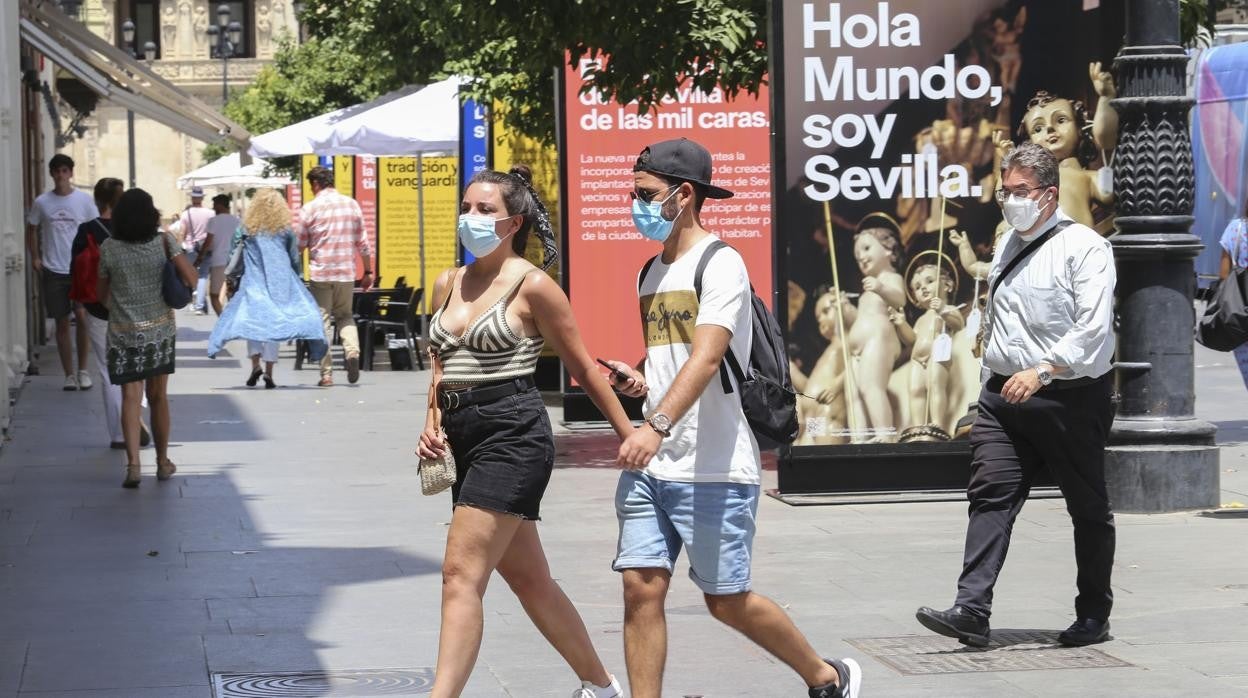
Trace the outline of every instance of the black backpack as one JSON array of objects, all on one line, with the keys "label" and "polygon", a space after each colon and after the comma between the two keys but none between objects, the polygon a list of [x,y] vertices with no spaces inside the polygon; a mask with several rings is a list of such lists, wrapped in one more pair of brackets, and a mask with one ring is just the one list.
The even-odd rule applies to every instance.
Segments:
[{"label": "black backpack", "polygon": [[[720,366],[721,385],[725,393],[733,393],[733,386],[728,374],[730,369],[740,387],[740,399],[743,412],[754,434],[761,450],[770,450],[791,444],[796,439],[798,428],[795,391],[791,380],[785,343],[778,322],[751,287],[751,302],[753,331],[752,343],[747,375],[729,347]],[[694,278],[695,292],[700,302],[704,270],[714,254],[729,244],[716,239],[705,250],[697,265]],[[647,261],[643,267],[638,282],[639,294],[641,285],[657,256]]]}]

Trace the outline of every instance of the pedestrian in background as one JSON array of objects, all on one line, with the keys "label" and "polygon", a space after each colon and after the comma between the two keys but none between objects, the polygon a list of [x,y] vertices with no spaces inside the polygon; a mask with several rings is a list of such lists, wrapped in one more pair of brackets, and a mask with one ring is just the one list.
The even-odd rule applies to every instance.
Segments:
[{"label": "pedestrian in background", "polygon": [[[1225,279],[1236,269],[1248,268],[1248,209],[1246,209],[1243,216],[1230,221],[1224,231],[1220,239],[1220,245],[1222,249],[1220,272],[1220,278]],[[1248,386],[1248,342],[1232,350],[1246,388]]]},{"label": "pedestrian in background", "polygon": [[[80,225],[72,246],[71,277],[75,279],[82,277],[93,293],[98,289],[98,248],[112,235],[112,211],[125,189],[121,179],[107,177],[98,180],[94,188],[94,201],[100,216]],[[107,348],[108,309],[97,297],[95,301],[83,301],[91,347],[101,385],[105,422],[110,438],[110,448],[120,450],[125,448],[121,419],[122,391],[120,387],[111,383],[108,376]],[[140,446],[147,446],[151,440],[149,427],[140,420]],[[97,255],[94,260],[82,255],[93,244],[97,249]],[[93,262],[95,269],[80,269],[78,265]]]},{"label": "pedestrian in background", "polygon": [[213,329],[209,339],[208,355],[214,358],[228,340],[245,339],[252,366],[246,385],[253,388],[263,376],[266,389],[276,388],[272,370],[278,358],[279,342],[295,339],[308,339],[311,358],[316,361],[327,350],[319,308],[300,278],[302,260],[291,225],[291,214],[283,197],[275,189],[262,189],[254,197],[230,247],[234,250],[225,271],[225,282],[219,302],[226,304],[227,289],[237,289]]},{"label": "pedestrian in background", "polygon": [[[67,155],[57,154],[49,161],[49,169],[55,188],[37,197],[27,215],[27,251],[40,284],[46,315],[55,322],[55,339],[59,356],[65,375],[63,390],[88,390],[92,384],[87,368],[90,341],[84,308],[70,300],[72,244],[80,224],[96,218],[99,213],[90,195],[73,188],[74,161]],[[70,338],[71,311],[76,323],[77,370],[75,370],[75,342]]]},{"label": "pedestrian in background", "polygon": [[[646,352],[640,373],[625,362],[613,361],[612,384],[626,395],[645,398],[646,424],[627,438],[618,451],[623,467],[614,502],[620,528],[614,570],[621,572],[624,603],[624,642],[631,694],[636,698],[660,698],[667,651],[665,606],[671,575],[682,548],[688,552],[690,575],[714,618],[734,629],[793,669],[805,681],[810,698],[858,698],[862,675],[854,659],[824,660],[781,607],[752,589],[751,568],[761,472],[759,446],[743,412],[737,385],[729,392],[718,377],[728,351],[748,368],[752,343],[752,291],[743,257],[701,226],[700,213],[705,200],[731,198],[731,191],[712,185],[712,156],[703,146],[684,138],[656,143],[642,150],[634,165],[632,217],[641,236],[662,245],[662,252],[644,267],[637,285]],[[695,271],[708,253],[701,288],[695,282]],[[778,695],[775,689],[753,691],[757,695]]]},{"label": "pedestrian in background", "polygon": [[183,236],[182,246],[187,252],[197,273],[197,281],[195,285],[194,312],[201,315],[207,314],[207,296],[212,258],[212,249],[213,239],[208,229],[209,223],[214,216],[213,212],[203,207],[204,192],[201,187],[195,186],[191,192],[191,205],[179,216],[180,230]]},{"label": "pedestrian in background", "polygon": [[140,481],[139,445],[141,400],[145,390],[150,405],[153,435],[155,442],[158,480],[168,480],[177,469],[168,456],[171,422],[167,391],[168,377],[175,369],[176,324],[173,310],[165,303],[162,291],[163,270],[167,261],[172,259],[183,282],[189,287],[196,282],[196,274],[174,236],[159,231],[160,216],[149,193],[140,189],[130,189],[121,196],[113,213],[113,234],[100,248],[99,283],[97,296],[108,308],[107,357],[110,382],[122,388],[122,425],[128,462],[123,487],[138,488]]},{"label": "pedestrian in background", "polygon": [[217,194],[212,200],[214,215],[208,223],[208,235],[212,241],[208,295],[215,313],[219,318],[224,307],[221,293],[225,282],[225,270],[230,258],[236,233],[240,225],[240,219],[231,213],[231,197],[225,194]]},{"label": "pedestrian in background", "polygon": [[1104,451],[1113,417],[1110,373],[1114,352],[1113,310],[1116,273],[1111,244],[1092,229],[1073,221],[1059,206],[1059,162],[1045,146],[1028,141],[1007,154],[1000,165],[1002,185],[996,196],[1010,227],[998,243],[988,278],[990,293],[985,323],[983,363],[993,373],[982,388],[971,434],[972,462],[967,497],[970,502],[963,563],[954,606],[943,611],[921,606],[915,615],[925,628],[975,647],[988,646],[994,586],[1005,560],[1013,526],[1038,472],[1047,468],[1059,485],[1073,524],[1077,573],[1076,620],[1058,638],[1063,645],[1083,646],[1108,640],[1113,594],[1110,583],[1117,537],[1104,474]]},{"label": "pedestrian in background", "polygon": [[[352,311],[355,275],[355,259],[357,254],[362,257],[364,270],[361,288],[367,291],[372,285],[372,245],[365,231],[363,215],[357,201],[334,190],[333,172],[326,167],[313,167],[306,176],[315,197],[301,208],[297,232],[299,248],[308,250],[310,289],[320,309],[326,344],[332,344],[332,327],[336,326],[342,343],[349,383],[356,383],[359,376],[359,338]],[[320,363],[320,387],[333,386],[332,352],[326,352]]]},{"label": "pedestrian in background", "polygon": [[531,230],[536,230],[543,245],[543,270],[554,263],[557,253],[548,213],[533,188],[528,167],[516,166],[508,173],[486,170],[475,174],[463,197],[457,231],[459,241],[476,259],[469,266],[444,271],[435,282],[434,299],[438,309],[431,320],[430,339],[435,357],[426,422],[417,451],[422,458],[435,458],[449,448],[456,461],[457,479],[452,488],[453,511],[443,563],[442,612],[433,697],[444,698],[461,694],[479,654],[484,620],[482,598],[491,575],[496,569],[519,599],[530,619],[582,680],[573,698],[615,698],[623,695],[619,683],[609,674],[595,651],[579,613],[552,577],[537,529],[541,501],[552,473],[555,450],[549,418],[532,376],[547,340],[622,439],[634,431],[621,405],[582,344],[568,299],[558,284],[522,256]]}]

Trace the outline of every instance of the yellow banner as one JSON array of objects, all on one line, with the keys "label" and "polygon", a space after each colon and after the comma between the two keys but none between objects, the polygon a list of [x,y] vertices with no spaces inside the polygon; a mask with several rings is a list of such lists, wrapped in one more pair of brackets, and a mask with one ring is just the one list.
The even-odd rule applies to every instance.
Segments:
[{"label": "yellow banner", "polygon": [[[433,285],[441,271],[454,266],[456,261],[456,227],[459,206],[457,157],[430,157],[421,159],[422,177],[417,177],[417,157],[392,157],[378,159],[378,273],[382,287],[394,287],[401,277],[406,285],[425,288],[424,303],[426,313],[431,311]],[[421,199],[423,203],[424,241],[421,240]]]},{"label": "yellow banner", "polygon": [[354,197],[354,157],[349,155],[344,156],[338,155],[333,157],[333,168],[335,188],[336,191],[348,197]]},{"label": "yellow banner", "polygon": [[[533,139],[506,128],[501,121],[502,106],[496,102],[492,122],[493,144],[491,151],[491,168],[505,173],[515,164],[526,164],[533,173],[533,184],[548,212],[556,241],[560,245],[559,184],[559,167],[556,147],[544,146]],[[542,245],[536,234],[531,234],[526,246],[525,257],[540,268],[542,260]],[[547,271],[553,279],[559,279],[560,269],[557,263]]]},{"label": "yellow banner", "polygon": [[319,160],[318,156],[310,154],[301,155],[301,171],[300,182],[302,197],[302,201],[305,205],[312,200],[313,194],[309,183],[306,176],[311,169],[319,165]]}]

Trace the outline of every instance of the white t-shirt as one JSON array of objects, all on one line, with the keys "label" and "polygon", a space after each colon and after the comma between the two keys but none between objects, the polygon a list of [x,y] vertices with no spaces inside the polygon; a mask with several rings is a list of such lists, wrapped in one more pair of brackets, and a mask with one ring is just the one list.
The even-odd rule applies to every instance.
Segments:
[{"label": "white t-shirt", "polygon": [[223,267],[228,264],[231,251],[230,244],[240,224],[239,218],[231,214],[217,214],[208,222],[207,232],[213,236],[211,267]]},{"label": "white t-shirt", "polygon": [[[711,324],[724,327],[732,333],[729,348],[742,366],[748,365],[752,340],[751,293],[746,265],[737,251],[731,248],[717,250],[704,271],[700,302],[694,287],[694,273],[704,251],[716,238],[710,234],[670,265],[657,258],[642,281],[640,294],[646,350],[645,373],[649,390],[644,407],[646,416],[652,414],[673,383],[678,372],[690,358],[695,326]],[[645,472],[661,480],[684,482],[727,482],[754,484],[760,483],[760,453],[755,439],[742,411],[735,381],[732,377],[734,392],[725,394],[718,371],[694,405],[674,426]]]},{"label": "white t-shirt", "polygon": [[99,213],[92,197],[84,192],[74,190],[62,197],[51,190],[37,197],[27,215],[27,223],[39,227],[42,265],[49,271],[60,274],[70,274],[72,244],[80,224],[98,217]]}]

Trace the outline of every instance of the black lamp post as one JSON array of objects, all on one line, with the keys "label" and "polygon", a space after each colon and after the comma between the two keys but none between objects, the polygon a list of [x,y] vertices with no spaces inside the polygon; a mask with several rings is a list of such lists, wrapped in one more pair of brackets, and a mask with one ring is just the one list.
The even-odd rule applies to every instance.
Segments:
[{"label": "black lamp post", "polygon": [[298,27],[297,37],[300,44],[305,41],[304,24],[302,18],[304,10],[306,7],[304,0],[294,0],[292,7]]},{"label": "black lamp post", "polygon": [[[154,42],[149,40],[144,43],[142,57],[138,52],[135,45],[135,23],[130,19],[126,19],[122,25],[122,36],[125,51],[136,58],[142,58],[149,63],[155,58],[157,48]],[[127,109],[128,156],[128,180],[130,189],[136,186],[135,125],[135,119],[133,110]]]},{"label": "black lamp post", "polygon": [[59,0],[59,5],[63,12],[69,17],[73,19],[79,19],[79,12],[82,4],[82,0]]},{"label": "black lamp post", "polygon": [[228,62],[230,58],[234,57],[241,42],[242,26],[238,21],[231,21],[229,5],[223,3],[219,5],[216,12],[218,24],[209,26],[207,30],[212,57],[221,59],[223,63],[223,105],[228,101]]},{"label": "black lamp post", "polygon": [[1125,512],[1155,512],[1212,507],[1219,505],[1219,454],[1213,425],[1195,418],[1193,335],[1195,278],[1194,259],[1203,246],[1191,233],[1194,176],[1188,118],[1192,100],[1186,96],[1187,55],[1180,43],[1179,0],[1132,0],[1126,4],[1126,42],[1114,63],[1120,95],[1111,102],[1120,115],[1120,136],[1114,159],[1114,189],[1118,196],[1116,234],[1111,237],[1118,267],[1117,301],[1120,320],[1117,369],[1121,399],[1106,455],[1106,476],[1114,509]]}]

